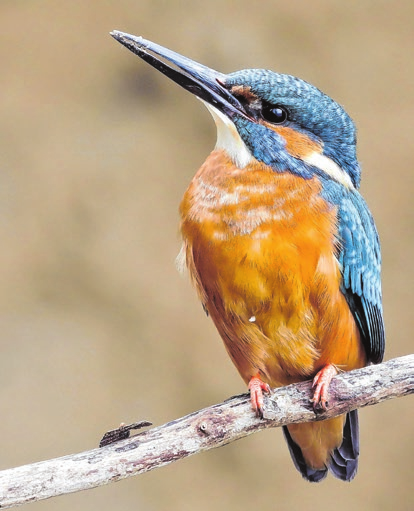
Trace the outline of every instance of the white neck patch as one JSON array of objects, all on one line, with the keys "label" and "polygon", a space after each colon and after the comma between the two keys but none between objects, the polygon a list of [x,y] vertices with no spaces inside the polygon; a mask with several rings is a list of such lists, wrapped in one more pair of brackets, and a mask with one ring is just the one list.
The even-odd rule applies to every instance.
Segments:
[{"label": "white neck patch", "polygon": [[245,167],[255,159],[241,138],[233,122],[228,117],[213,106],[202,100],[201,100],[209,110],[215,122],[217,129],[217,140],[215,148],[225,150],[235,165],[241,169]]},{"label": "white neck patch", "polygon": [[303,161],[322,170],[324,173],[336,181],[345,186],[349,189],[354,189],[354,186],[349,175],[341,168],[338,164],[328,157],[320,153],[316,152],[313,152],[303,157]]}]

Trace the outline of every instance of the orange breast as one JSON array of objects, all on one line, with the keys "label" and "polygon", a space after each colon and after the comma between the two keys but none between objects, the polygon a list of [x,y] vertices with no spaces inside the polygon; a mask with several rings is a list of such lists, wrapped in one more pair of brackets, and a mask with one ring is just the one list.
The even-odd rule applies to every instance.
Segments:
[{"label": "orange breast", "polygon": [[365,365],[365,359],[355,322],[344,297],[340,291],[340,272],[336,258],[336,211],[320,197],[320,184],[316,178],[306,180],[288,173],[277,173],[258,163],[242,169],[236,168],[223,150],[212,153],[193,179],[181,203],[181,226],[187,265],[200,297],[213,320],[235,365],[246,382],[259,371],[263,380],[273,386],[282,385],[311,377],[326,363],[333,363],[347,370]]}]

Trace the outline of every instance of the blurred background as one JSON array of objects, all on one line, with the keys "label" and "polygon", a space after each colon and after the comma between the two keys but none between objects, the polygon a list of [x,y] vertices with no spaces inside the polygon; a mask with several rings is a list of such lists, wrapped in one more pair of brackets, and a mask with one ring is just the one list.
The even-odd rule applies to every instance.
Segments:
[{"label": "blurred background", "polygon": [[[144,36],[225,73],[250,67],[268,68],[305,78],[344,105],[359,127],[359,155],[363,169],[362,191],[375,217],[382,238],[385,318],[388,338],[387,359],[412,352],[414,226],[413,175],[414,62],[412,58],[414,11],[413,1],[379,1],[345,2],[338,0],[252,2],[127,0],[86,2],[78,0],[1,0],[0,76],[0,323],[2,332],[0,366],[0,468],[8,468],[96,447],[103,433],[123,422],[147,419],[158,425],[246,390],[231,363],[210,320],[205,316],[187,279],[179,276],[173,262],[180,248],[177,208],[186,186],[215,143],[215,126],[204,106],[109,37],[112,28]],[[304,482],[293,466],[279,430],[268,431],[138,477],[85,492],[32,504],[29,509],[47,511],[133,509],[183,511],[254,509],[271,510],[413,510],[412,461],[414,454],[412,397],[361,410],[361,452],[359,476],[349,485],[330,478],[318,486]]]}]

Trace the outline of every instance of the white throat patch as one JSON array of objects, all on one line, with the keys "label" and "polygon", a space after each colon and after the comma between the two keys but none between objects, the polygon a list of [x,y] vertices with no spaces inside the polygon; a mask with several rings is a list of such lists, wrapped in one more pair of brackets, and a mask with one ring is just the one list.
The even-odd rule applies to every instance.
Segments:
[{"label": "white throat patch", "polygon": [[241,138],[234,124],[227,116],[211,105],[206,102],[201,100],[209,110],[215,122],[217,129],[217,140],[215,148],[225,150],[235,165],[241,169],[247,166],[250,162],[255,159]]}]

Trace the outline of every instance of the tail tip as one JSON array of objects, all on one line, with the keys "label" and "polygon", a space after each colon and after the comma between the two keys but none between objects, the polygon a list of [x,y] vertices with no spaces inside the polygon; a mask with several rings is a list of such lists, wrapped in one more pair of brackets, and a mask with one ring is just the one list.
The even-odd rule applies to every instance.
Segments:
[{"label": "tail tip", "polygon": [[320,469],[309,467],[306,463],[300,447],[293,440],[287,427],[283,426],[283,431],[294,464],[296,468],[301,474],[303,478],[310,482],[320,482],[326,477],[329,469],[333,476],[343,481],[349,482],[353,480],[357,472],[358,466],[359,446],[358,415],[356,409],[348,413],[343,430],[343,440],[341,445],[332,452],[327,467]]}]

